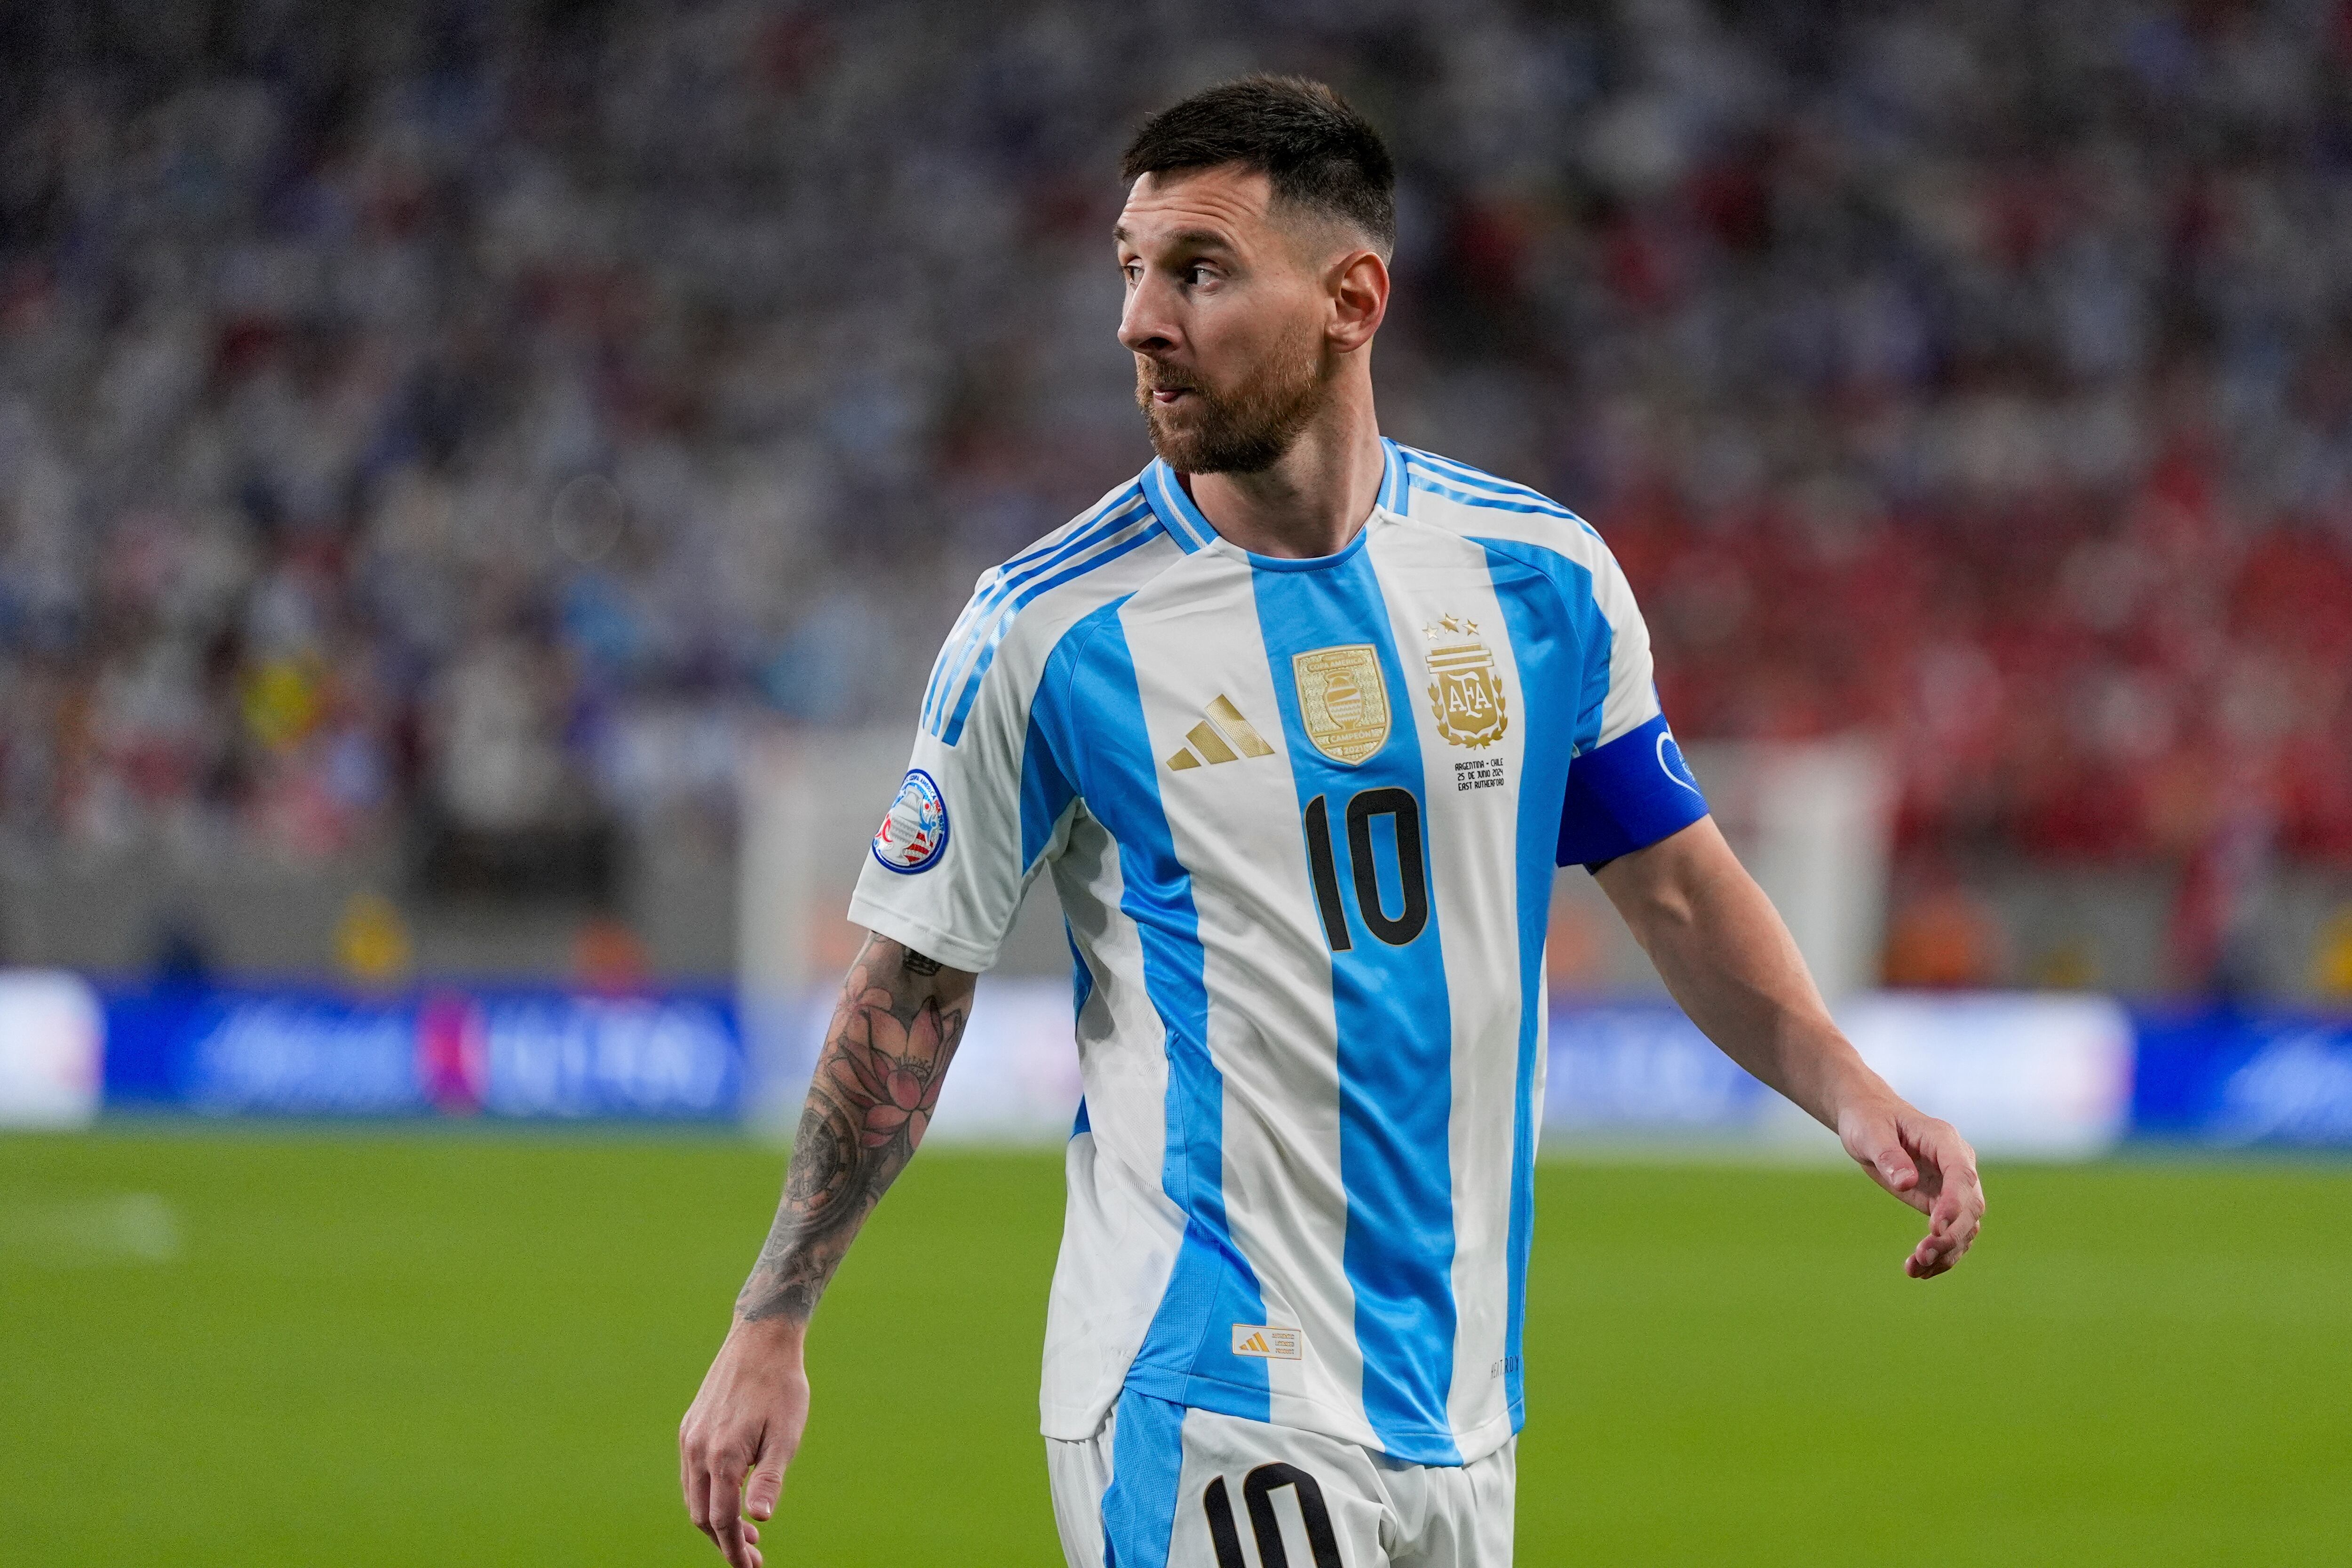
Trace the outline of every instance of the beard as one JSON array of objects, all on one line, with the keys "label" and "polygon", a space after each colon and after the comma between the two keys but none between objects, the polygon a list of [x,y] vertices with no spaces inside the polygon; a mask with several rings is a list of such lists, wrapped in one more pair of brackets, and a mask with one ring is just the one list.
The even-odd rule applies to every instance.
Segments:
[{"label": "beard", "polygon": [[[1231,391],[1219,392],[1142,355],[1137,355],[1137,398],[1145,414],[1149,436],[1156,453],[1174,469],[1190,474],[1264,472],[1284,457],[1328,401],[1330,386],[1320,362],[1318,341],[1310,335],[1281,345],[1262,366]],[[1179,389],[1190,395],[1181,412],[1153,403],[1153,391]]]}]

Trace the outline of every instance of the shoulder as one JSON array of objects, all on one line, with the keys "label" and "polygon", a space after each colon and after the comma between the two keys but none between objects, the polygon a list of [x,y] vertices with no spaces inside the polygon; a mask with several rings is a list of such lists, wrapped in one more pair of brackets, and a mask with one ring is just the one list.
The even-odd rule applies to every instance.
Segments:
[{"label": "shoulder", "polygon": [[1397,447],[1409,517],[1471,537],[1500,542],[1518,542],[1556,552],[1580,563],[1593,562],[1608,553],[1599,533],[1582,518],[1539,491],[1460,461],[1400,444]]},{"label": "shoulder", "polygon": [[1571,615],[1589,600],[1612,624],[1620,626],[1638,616],[1629,584],[1601,535],[1584,519],[1533,489],[1442,456],[1401,446],[1397,448],[1409,521],[1451,531],[1486,548],[1490,555],[1511,561],[1531,576],[1549,580]]},{"label": "shoulder", "polygon": [[1114,488],[1091,507],[1006,561],[983,572],[942,648],[924,696],[922,728],[953,745],[982,689],[1002,690],[1025,703],[1056,644],[1094,614],[1126,598],[1186,554],[1149,502],[1140,478]]}]

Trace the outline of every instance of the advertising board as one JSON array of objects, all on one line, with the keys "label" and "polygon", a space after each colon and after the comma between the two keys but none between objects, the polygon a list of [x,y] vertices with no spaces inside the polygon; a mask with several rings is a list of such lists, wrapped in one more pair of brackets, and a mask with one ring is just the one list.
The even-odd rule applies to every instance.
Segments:
[{"label": "advertising board", "polygon": [[733,1120],[741,1112],[743,1058],[732,1001],[723,994],[585,994],[551,989],[438,990],[384,996],[240,987],[190,994],[124,993],[109,999],[109,1100],[115,1107],[182,1108],[214,1116],[382,1117],[439,1114],[536,1119]]},{"label": "advertising board", "polygon": [[[376,995],[293,985],[94,990],[72,974],[0,971],[0,1126],[79,1126],[100,1110],[171,1110],[215,1117],[368,1118],[442,1115],[529,1120],[746,1121],[788,1137],[834,1007],[831,994],[803,992],[782,1020],[783,1048],[750,1059],[736,999],[714,988],[601,995],[551,988],[441,986]],[[2092,1159],[2133,1138],[2225,1148],[2352,1148],[2352,1019],[2291,1013],[2131,1011],[2105,996],[2062,994],[1874,993],[1847,998],[1836,1014],[1863,1056],[1910,1100],[1958,1124],[1991,1158]],[[1544,1147],[1554,1152],[1630,1144],[1837,1154],[1834,1139],[1718,1051],[1670,1002],[1564,998],[1549,1013],[1541,1095]],[[1082,1092],[1068,985],[1051,980],[984,977],[929,1137],[940,1142],[1046,1145],[1067,1136]]]},{"label": "advertising board", "polygon": [[[1915,1103],[1961,1126],[1981,1152],[2052,1159],[2086,1158],[2111,1150],[2128,1131],[2133,1068],[2132,1020],[2108,998],[2068,994],[1878,993],[1850,997],[1836,1009],[1840,1024],[1867,1062]],[[1723,1055],[1672,1003],[1568,1004],[1551,1014],[1544,1134],[1551,1145],[1617,1141],[1746,1142],[1835,1154],[1835,1139]]]},{"label": "advertising board", "polygon": [[2228,1011],[2145,1014],[2137,1019],[2137,1077],[2133,1110],[2134,1131],[2147,1139],[2231,1147],[2312,1148],[2352,1146],[2352,1019],[2294,1015],[2250,1016]]},{"label": "advertising board", "polygon": [[103,1022],[97,995],[87,983],[73,974],[43,971],[0,972],[0,1128],[69,1128],[87,1124],[97,1115],[100,1103]]}]

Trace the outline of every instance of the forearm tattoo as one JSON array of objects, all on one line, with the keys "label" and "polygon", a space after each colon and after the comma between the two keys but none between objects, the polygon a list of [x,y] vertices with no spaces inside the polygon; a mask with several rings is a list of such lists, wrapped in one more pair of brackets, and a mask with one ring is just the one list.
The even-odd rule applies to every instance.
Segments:
[{"label": "forearm tattoo", "polygon": [[971,1000],[971,976],[956,973],[942,984],[940,963],[885,939],[870,936],[846,980],[822,1050],[788,1164],[783,1193],[770,1236],[735,1307],[746,1321],[782,1316],[805,1322],[865,1218],[913,1153],[930,1121],[945,1072],[963,1032]]}]

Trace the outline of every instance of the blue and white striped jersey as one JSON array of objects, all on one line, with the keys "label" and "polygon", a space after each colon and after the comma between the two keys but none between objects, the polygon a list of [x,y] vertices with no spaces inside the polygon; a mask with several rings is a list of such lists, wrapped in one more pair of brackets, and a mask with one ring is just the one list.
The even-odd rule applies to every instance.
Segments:
[{"label": "blue and white striped jersey", "polygon": [[1163,463],[982,580],[931,676],[908,776],[881,828],[850,910],[855,921],[956,967],[987,970],[1031,878],[1050,871],[1070,927],[1085,1098],[1069,1149],[1066,1226],[1049,1310],[1042,1405],[1048,1436],[1090,1437],[1123,1388],[1192,1406],[1314,1430],[1420,1464],[1464,1464],[1500,1446],[1521,1421],[1520,1341],[1543,1058],[1543,949],[1555,863],[1603,861],[1685,827],[1706,810],[1657,709],[1646,631],[1616,563],[1588,524],[1529,489],[1391,442],[1379,504],[1346,550],[1310,561],[1255,556],[1216,535]]}]

